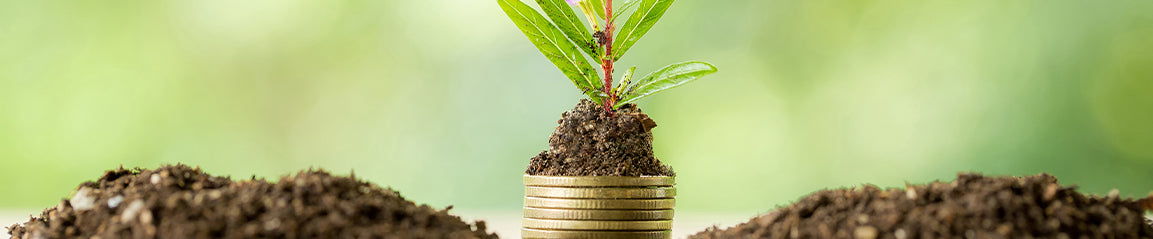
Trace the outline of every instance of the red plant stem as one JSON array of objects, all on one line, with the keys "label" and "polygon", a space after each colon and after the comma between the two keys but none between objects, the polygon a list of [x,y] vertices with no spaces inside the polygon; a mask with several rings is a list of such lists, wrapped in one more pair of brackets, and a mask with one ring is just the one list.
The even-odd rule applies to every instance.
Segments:
[{"label": "red plant stem", "polygon": [[618,96],[611,93],[614,62],[612,53],[613,35],[615,24],[611,21],[613,14],[612,9],[612,0],[605,0],[605,20],[606,22],[604,32],[606,40],[603,43],[605,47],[605,58],[602,58],[602,70],[605,74],[604,81],[604,93],[609,96],[604,102],[604,109],[608,112],[610,116],[613,114],[612,107],[617,100]]},{"label": "red plant stem", "polygon": [[1150,196],[1146,198],[1145,198],[1138,201],[1140,205],[1141,205],[1143,210],[1149,211],[1153,211],[1153,195]]}]

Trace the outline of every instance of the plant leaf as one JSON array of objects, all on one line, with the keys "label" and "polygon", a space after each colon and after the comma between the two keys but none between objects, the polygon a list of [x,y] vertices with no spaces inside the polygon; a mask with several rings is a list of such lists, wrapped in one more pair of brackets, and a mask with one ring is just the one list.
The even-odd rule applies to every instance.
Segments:
[{"label": "plant leaf", "polygon": [[637,9],[620,29],[613,44],[613,59],[618,60],[645,34],[651,29],[662,16],[675,0],[642,0]]},{"label": "plant leaf", "polygon": [[717,68],[709,63],[697,61],[689,61],[670,65],[649,74],[637,81],[634,86],[630,86],[622,99],[613,107],[618,107],[664,90],[679,86],[709,74],[717,72]]},{"label": "plant leaf", "polygon": [[614,10],[616,14],[608,21],[613,22],[615,22],[617,17],[619,17],[628,11],[637,6],[637,4],[641,1],[637,0],[627,0],[622,6],[619,10]]},{"label": "plant leaf", "polygon": [[545,18],[533,9],[519,0],[497,0],[502,9],[538,49],[544,55],[567,77],[571,80],[576,87],[591,98],[599,102],[602,95],[595,94],[603,85],[595,69],[580,52],[574,44],[566,40],[562,32]]},{"label": "plant leaf", "polygon": [[602,104],[603,102],[602,100],[609,97],[608,95],[604,93],[601,89],[595,89],[590,91],[585,93],[587,96],[588,94],[593,101],[598,104]]},{"label": "plant leaf", "polygon": [[563,0],[535,0],[548,17],[564,34],[570,40],[574,43],[590,57],[597,58],[599,54],[596,54],[595,44],[591,35],[584,24],[569,5]]},{"label": "plant leaf", "polygon": [[595,13],[596,16],[603,20],[605,16],[604,8],[605,6],[603,2],[603,0],[589,0],[594,9]]},{"label": "plant leaf", "polygon": [[634,66],[629,68],[628,68],[623,77],[619,80],[618,85],[613,91],[614,95],[622,96],[627,95],[626,89],[632,84],[632,80],[636,67]]}]

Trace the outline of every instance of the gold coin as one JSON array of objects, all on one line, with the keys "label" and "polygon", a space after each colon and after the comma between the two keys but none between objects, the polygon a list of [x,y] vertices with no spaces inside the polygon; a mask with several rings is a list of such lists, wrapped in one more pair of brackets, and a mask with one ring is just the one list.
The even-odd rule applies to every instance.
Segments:
[{"label": "gold coin", "polygon": [[675,205],[675,199],[561,199],[549,198],[525,197],[524,203],[524,207],[563,209],[635,209],[639,210],[666,209],[673,209]]},{"label": "gold coin", "polygon": [[642,231],[665,230],[672,230],[672,220],[646,221],[592,221],[570,220],[558,220],[542,219],[524,218],[522,221],[522,228],[541,229],[564,230],[595,230],[618,231]]},{"label": "gold coin", "polygon": [[644,199],[667,198],[673,198],[676,193],[675,188],[671,187],[635,188],[572,188],[548,187],[526,186],[525,191],[525,196],[553,198],[589,198],[612,199]]},{"label": "gold coin", "polygon": [[671,186],[675,185],[675,177],[663,176],[642,176],[638,177],[616,176],[545,176],[525,175],[523,179],[524,185],[529,186],[568,187],[635,187],[658,186]]},{"label": "gold coin", "polygon": [[667,230],[655,231],[575,231],[553,230],[545,230],[524,228],[521,233],[522,238],[557,238],[580,239],[596,239],[619,238],[652,239],[664,239],[671,238],[671,231]]},{"label": "gold coin", "polygon": [[526,207],[523,210],[523,216],[527,218],[569,220],[663,220],[669,220],[673,219],[674,211],[670,209],[666,210],[600,210],[578,209],[555,209]]}]

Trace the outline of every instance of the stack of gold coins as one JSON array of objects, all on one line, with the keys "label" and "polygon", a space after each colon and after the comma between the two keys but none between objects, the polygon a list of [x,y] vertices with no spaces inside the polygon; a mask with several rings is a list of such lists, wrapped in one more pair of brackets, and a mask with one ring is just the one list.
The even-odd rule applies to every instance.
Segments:
[{"label": "stack of gold coins", "polygon": [[627,177],[621,176],[593,176],[581,177],[524,175],[525,191],[524,211],[522,225],[522,238],[670,238],[675,200],[674,178],[662,176]]}]

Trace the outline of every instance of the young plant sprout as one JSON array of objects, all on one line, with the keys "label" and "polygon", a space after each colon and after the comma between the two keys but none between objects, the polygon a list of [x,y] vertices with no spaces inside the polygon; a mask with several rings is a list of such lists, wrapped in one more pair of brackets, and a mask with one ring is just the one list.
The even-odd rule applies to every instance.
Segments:
[{"label": "young plant sprout", "polygon": [[[661,18],[674,0],[628,0],[621,6],[620,11],[614,12],[613,0],[535,0],[548,18],[543,16],[520,0],[497,0],[503,10],[538,49],[573,82],[576,87],[611,114],[615,108],[661,91],[681,85],[717,71],[713,65],[699,61],[691,61],[672,64],[633,81],[634,67],[630,67],[624,74],[617,87],[613,87],[614,64]],[[617,17],[630,9],[632,14],[618,31],[616,24]],[[591,32],[573,11],[572,6],[578,7],[592,27]],[[598,61],[603,79],[587,60],[586,55]]]}]

